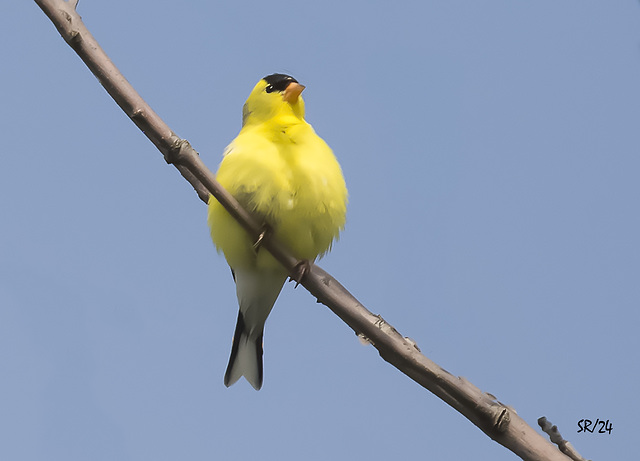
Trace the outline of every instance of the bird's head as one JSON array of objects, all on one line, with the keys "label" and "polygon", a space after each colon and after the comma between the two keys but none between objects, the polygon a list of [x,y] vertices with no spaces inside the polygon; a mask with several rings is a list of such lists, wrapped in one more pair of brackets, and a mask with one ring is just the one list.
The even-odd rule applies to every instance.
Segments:
[{"label": "bird's head", "polygon": [[297,82],[293,77],[283,74],[272,74],[265,77],[258,82],[249,96],[243,108],[243,126],[249,123],[261,123],[276,117],[285,116],[294,116],[300,119],[304,119],[304,103],[301,94],[305,87]]}]

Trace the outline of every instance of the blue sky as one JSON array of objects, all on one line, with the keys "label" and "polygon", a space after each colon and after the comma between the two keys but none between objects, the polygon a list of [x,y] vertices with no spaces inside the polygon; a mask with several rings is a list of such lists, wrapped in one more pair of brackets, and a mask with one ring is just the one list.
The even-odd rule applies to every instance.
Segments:
[{"label": "blue sky", "polygon": [[[639,242],[640,3],[634,2],[561,1],[337,2],[177,2],[143,0],[83,1],[78,6],[86,24],[132,84],[177,134],[189,140],[213,170],[240,127],[242,104],[257,80],[272,72],[290,73],[306,86],[307,119],[335,150],[351,192],[347,228],[331,254],[319,263],[366,305],[416,342],[429,358],[515,408],[530,425],[545,414],[587,459],[633,459],[638,424],[640,268]],[[4,2],[0,14],[3,161],[0,170],[0,460],[39,460],[381,459],[410,457],[510,460],[516,456],[490,440],[463,417],[380,359],[374,349],[361,345],[352,331],[302,289],[287,285],[268,321],[265,336],[265,385],[258,393],[243,381],[227,389],[222,383],[237,313],[234,287],[228,268],[209,240],[205,206],[108,96],[33,1]],[[612,434],[577,434],[579,419],[612,421]]]}]

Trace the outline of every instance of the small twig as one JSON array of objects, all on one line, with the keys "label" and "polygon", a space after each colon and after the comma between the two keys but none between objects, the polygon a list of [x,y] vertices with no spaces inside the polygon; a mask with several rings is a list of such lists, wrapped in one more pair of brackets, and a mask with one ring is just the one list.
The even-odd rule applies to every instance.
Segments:
[{"label": "small twig", "polygon": [[588,461],[577,452],[570,442],[569,442],[562,437],[556,425],[552,425],[552,423],[548,421],[546,417],[543,416],[538,419],[538,423],[542,430],[549,435],[551,442],[557,445],[560,451],[568,456],[575,461]]}]

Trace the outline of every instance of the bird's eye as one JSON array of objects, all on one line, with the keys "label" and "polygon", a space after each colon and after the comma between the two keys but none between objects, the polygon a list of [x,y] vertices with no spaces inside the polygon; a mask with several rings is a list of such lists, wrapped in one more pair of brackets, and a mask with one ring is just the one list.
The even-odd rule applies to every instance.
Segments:
[{"label": "bird's eye", "polygon": [[269,93],[273,92],[275,89],[273,85],[268,85],[265,89],[266,92]]}]

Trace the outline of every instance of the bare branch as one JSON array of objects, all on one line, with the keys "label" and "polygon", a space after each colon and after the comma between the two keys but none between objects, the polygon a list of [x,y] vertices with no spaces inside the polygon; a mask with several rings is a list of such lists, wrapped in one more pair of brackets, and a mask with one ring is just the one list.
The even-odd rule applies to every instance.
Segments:
[{"label": "bare branch", "polygon": [[538,419],[538,423],[542,430],[549,435],[551,442],[557,445],[561,452],[565,454],[575,461],[588,461],[580,455],[570,442],[569,442],[562,437],[556,425],[552,425],[544,416]]},{"label": "bare branch", "polygon": [[[140,96],[111,61],[95,39],[89,32],[76,11],[77,0],[71,0],[67,2],[62,0],[35,0],[54,24],[64,39],[76,52],[110,95],[136,125],[164,155],[167,162],[171,163],[175,150],[179,150],[182,146],[182,140],[175,134]],[[194,188],[201,199],[206,203],[210,194],[183,165],[176,165],[179,171]]]},{"label": "bare branch", "polygon": [[[528,424],[511,408],[504,405],[463,378],[454,376],[421,354],[415,342],[401,335],[380,316],[371,313],[337,281],[317,265],[311,265],[311,270],[305,276],[301,284],[322,303],[326,305],[359,335],[371,343],[385,360],[456,409],[490,437],[524,459],[532,461],[567,461],[567,457]],[[123,110],[161,152],[167,162],[173,164],[193,187],[204,202],[208,201],[209,194],[213,195],[255,239],[262,228],[216,180],[214,174],[206,168],[199,156],[187,141],[178,137],[135,91],[110,60],[84,25],[75,8],[77,1],[49,0],[34,0],[51,20],[67,43],[73,48]],[[298,261],[275,240],[267,236],[261,244],[292,273]]]}]

